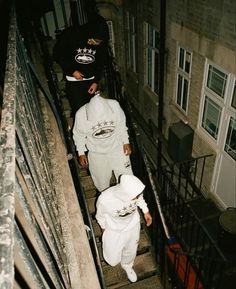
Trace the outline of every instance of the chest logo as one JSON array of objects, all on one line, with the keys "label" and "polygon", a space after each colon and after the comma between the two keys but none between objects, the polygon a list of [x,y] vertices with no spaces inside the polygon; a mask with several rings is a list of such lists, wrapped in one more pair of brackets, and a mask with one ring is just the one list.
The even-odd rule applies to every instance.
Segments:
[{"label": "chest logo", "polygon": [[114,121],[105,121],[103,122],[98,122],[97,125],[93,126],[92,129],[92,136],[95,138],[99,139],[103,139],[111,137],[114,134],[115,130]]},{"label": "chest logo", "polygon": [[79,49],[77,50],[78,54],[75,57],[76,62],[80,63],[81,64],[89,64],[94,62],[95,61],[95,57],[96,51],[91,49],[83,48],[85,49]]}]

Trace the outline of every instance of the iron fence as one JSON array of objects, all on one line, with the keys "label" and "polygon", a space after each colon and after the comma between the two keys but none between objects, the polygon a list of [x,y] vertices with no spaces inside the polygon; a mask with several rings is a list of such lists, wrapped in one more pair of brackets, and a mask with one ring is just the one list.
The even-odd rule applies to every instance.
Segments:
[{"label": "iron fence", "polygon": [[[63,137],[63,133],[60,129],[60,120],[51,95],[37,73],[24,45],[24,42],[17,28],[17,23],[14,8],[11,17],[8,42],[8,53],[4,87],[3,104],[0,134],[1,138],[0,149],[0,179],[0,229],[1,233],[0,242],[0,288],[8,289],[17,286],[24,289],[33,288],[56,288],[60,289],[67,288],[101,288],[99,283],[83,221],[73,184],[72,179],[68,178],[68,185],[71,181],[71,194],[66,197],[58,165],[55,149],[61,148],[60,162],[65,164],[64,169],[69,171]],[[73,218],[77,217],[77,223],[81,225],[79,233],[73,232],[71,217],[68,205],[73,198]],[[57,137],[53,136],[51,125],[54,121],[57,131]],[[86,256],[86,260],[81,260],[82,256]],[[79,254],[78,247],[83,247]]]}]

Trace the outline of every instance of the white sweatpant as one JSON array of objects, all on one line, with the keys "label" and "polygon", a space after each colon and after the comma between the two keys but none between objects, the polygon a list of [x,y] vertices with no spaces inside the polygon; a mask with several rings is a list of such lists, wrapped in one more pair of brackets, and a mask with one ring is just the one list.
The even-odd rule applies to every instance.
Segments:
[{"label": "white sweatpant", "polygon": [[88,154],[89,170],[95,186],[100,192],[106,189],[110,186],[110,180],[112,175],[112,171],[113,171],[117,180],[120,175],[123,174],[133,175],[131,164],[129,156],[126,156],[123,151],[123,146],[121,146],[115,150],[111,153],[107,154],[101,154],[90,152]]},{"label": "white sweatpant", "polygon": [[140,235],[140,222],[134,228],[128,231],[123,231],[123,232],[111,230],[109,228],[105,230],[102,236],[103,256],[105,260],[108,264],[112,266],[116,266],[117,264],[121,263],[122,268],[128,269],[133,267],[133,264],[136,256]]}]

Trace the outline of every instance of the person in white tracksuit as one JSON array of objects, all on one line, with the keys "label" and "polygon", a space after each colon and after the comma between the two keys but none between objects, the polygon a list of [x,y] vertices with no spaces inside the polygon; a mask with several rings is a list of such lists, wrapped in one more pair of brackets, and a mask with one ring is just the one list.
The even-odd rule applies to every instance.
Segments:
[{"label": "person in white tracksuit", "polygon": [[96,213],[95,217],[103,232],[102,238],[103,256],[106,262],[112,266],[116,266],[119,262],[122,268],[126,271],[128,279],[132,282],[137,282],[137,276],[133,268],[134,261],[136,256],[140,233],[140,217],[138,207],[142,210],[147,226],[150,226],[152,222],[152,218],[142,194],[145,186],[135,175],[120,175],[120,182],[116,185],[109,188],[102,192],[97,201],[96,206]]},{"label": "person in white tracksuit", "polygon": [[[101,96],[98,92],[89,102],[83,106],[76,112],[75,121],[73,129],[73,138],[78,152],[80,165],[85,166],[89,165],[89,170],[95,186],[100,192],[109,187],[112,174],[113,171],[117,180],[120,174],[133,174],[129,155],[131,154],[131,147],[129,143],[129,137],[127,132],[126,119],[125,115],[118,102],[113,99],[107,99]],[[85,154],[88,150],[88,155]]]}]

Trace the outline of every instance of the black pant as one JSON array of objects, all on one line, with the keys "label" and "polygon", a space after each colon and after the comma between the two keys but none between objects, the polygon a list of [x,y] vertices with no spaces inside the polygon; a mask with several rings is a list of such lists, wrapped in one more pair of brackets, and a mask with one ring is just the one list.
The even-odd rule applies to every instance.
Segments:
[{"label": "black pant", "polygon": [[90,101],[91,97],[95,96],[93,94],[89,94],[88,91],[89,88],[94,81],[92,80],[86,80],[84,81],[66,81],[66,94],[70,104],[72,112],[72,115],[71,115],[74,119],[75,114],[79,108]]}]

